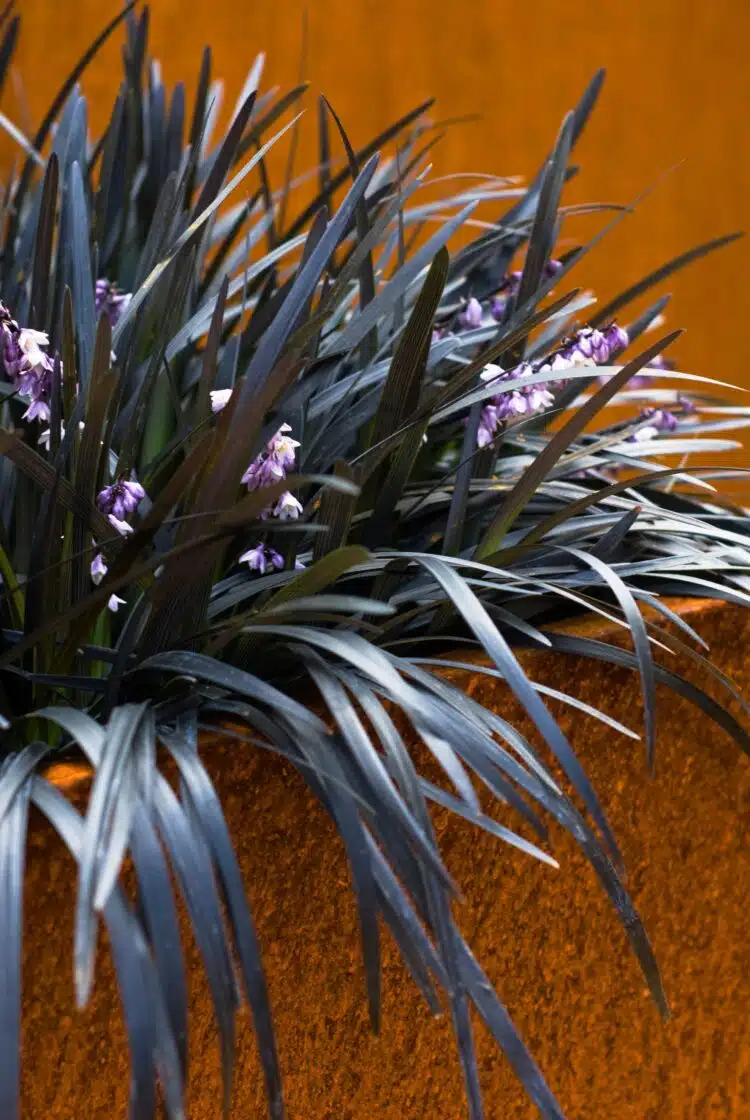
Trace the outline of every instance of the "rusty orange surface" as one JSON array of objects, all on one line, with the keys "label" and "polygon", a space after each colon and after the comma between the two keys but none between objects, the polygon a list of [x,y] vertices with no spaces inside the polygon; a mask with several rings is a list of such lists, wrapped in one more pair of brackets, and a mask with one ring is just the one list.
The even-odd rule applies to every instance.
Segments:
[{"label": "rusty orange surface", "polygon": [[[714,0],[704,5],[677,0],[538,0],[532,5],[474,0],[471,6],[427,0],[288,0],[283,4],[156,0],[151,9],[151,45],[169,83],[183,79],[192,98],[204,43],[214,47],[215,72],[226,81],[225,105],[232,106],[257,52],[267,53],[266,86],[292,87],[299,78],[303,12],[308,11],[307,77],[314,93],[324,92],[339,112],[355,143],[361,143],[426,97],[437,97],[436,119],[481,113],[481,121],[451,127],[435,155],[435,174],[471,171],[531,176],[546,153],[562,118],[598,66],[609,68],[603,101],[580,148],[581,176],[571,191],[572,200],[629,202],[675,167],[629,219],[580,269],[581,279],[606,297],[690,244],[749,224],[750,148],[746,119],[750,88],[745,46],[750,39],[750,5],[743,0]],[[687,272],[667,287],[675,293],[669,323],[689,328],[678,349],[683,367],[750,387],[746,350],[748,246],[746,242]],[[25,128],[38,123],[56,87],[95,34],[119,8],[115,0],[79,0],[53,4],[46,0],[20,0],[23,28],[17,62],[24,93],[9,81],[2,108]],[[91,67],[84,81],[95,133],[107,119],[119,82],[121,41],[116,35]],[[312,99],[300,132],[300,168],[315,159],[315,106]],[[565,229],[565,236],[576,239],[588,228],[581,220]]]},{"label": "rusty orange surface", "polygon": [[[677,0],[538,0],[533,6],[477,0],[470,6],[427,0],[286,0],[286,4],[156,0],[151,9],[151,52],[161,60],[167,83],[184,80],[190,104],[205,43],[213,44],[215,74],[225,79],[225,119],[259,50],[267,54],[264,88],[296,86],[300,76],[303,19],[307,12],[307,112],[300,125],[297,168],[302,171],[316,160],[316,99],[325,92],[357,145],[428,97],[436,97],[435,120],[478,114],[479,120],[450,126],[434,154],[434,176],[471,172],[531,177],[548,150],[561,120],[599,65],[609,70],[603,98],[576,155],[583,171],[569,189],[569,201],[629,203],[648,190],[638,209],[578,267],[574,280],[606,299],[673,256],[699,242],[750,224],[750,143],[747,138],[746,108],[750,100],[750,69],[746,64],[746,45],[750,38],[750,5],[743,0],[712,0],[707,5]],[[660,290],[673,293],[667,325],[688,330],[672,351],[680,368],[750,389],[750,367],[746,359],[750,243],[744,240],[667,282]],[[28,133],[38,124],[54,92],[93,37],[118,10],[116,0],[77,0],[55,5],[46,0],[20,0],[23,26],[15,71],[3,97],[2,109]],[[93,134],[98,134],[110,114],[121,73],[121,36],[115,34],[84,78]],[[569,219],[561,232],[568,247],[589,237],[600,218]],[[287,158],[286,138],[269,157],[280,184]],[[0,134],[0,169],[8,168],[13,143]],[[748,466],[746,450],[721,457],[721,463]],[[750,484],[734,482],[730,489],[744,500],[750,499]]]},{"label": "rusty orange surface", "polygon": [[[562,866],[555,872],[442,812],[435,815],[442,850],[467,899],[458,909],[461,926],[543,1069],[570,1120],[727,1120],[750,1115],[750,944],[747,937],[747,899],[750,892],[750,765],[733,742],[673,694],[659,694],[656,779],[646,774],[643,746],[570,709],[554,708],[603,801],[624,853],[629,885],[660,960],[674,1016],[666,1026],[659,1020],[621,930],[590,869],[566,835],[552,828],[553,850]],[[276,1019],[290,1120],[457,1120],[464,1116],[461,1080],[447,1021],[430,1018],[387,937],[384,944],[384,1028],[379,1040],[369,1034],[355,912],[346,860],[332,828],[293,770],[263,753],[219,737],[203,744],[203,756],[219,790],[258,926]],[[102,951],[93,1002],[82,1014],[74,1011],[72,980],[72,916],[75,868],[47,828],[35,817],[30,837],[24,962],[23,1118],[126,1116],[127,1053],[109,959]],[[635,674],[571,657],[536,652],[522,655],[529,675],[591,703],[641,731],[639,686]],[[195,945],[186,937],[190,981],[190,1120],[216,1120],[220,1095],[217,1035]],[[710,643],[716,664],[750,690],[750,616],[735,609],[702,606],[690,620]],[[536,1115],[492,1039],[478,1026],[479,1067],[489,1117],[530,1120]],[[263,1086],[249,1017],[241,1012],[233,1117],[264,1120]],[[464,682],[472,695],[514,721],[521,716],[501,685],[474,675]],[[72,771],[57,771],[54,778],[76,797]],[[713,693],[693,668],[673,665]],[[590,636],[613,637],[592,623]]]}]

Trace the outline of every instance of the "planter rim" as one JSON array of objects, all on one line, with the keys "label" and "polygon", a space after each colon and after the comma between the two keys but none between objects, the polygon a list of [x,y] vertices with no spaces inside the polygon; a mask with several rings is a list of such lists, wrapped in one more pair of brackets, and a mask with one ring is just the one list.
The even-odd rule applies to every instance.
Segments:
[{"label": "planter rim", "polygon": [[[93,769],[87,761],[69,762],[53,762],[40,774],[61,791],[71,791],[80,787],[92,777]],[[553,631],[559,631],[573,627],[578,635],[584,637],[596,637],[600,639],[621,635],[623,628],[592,612],[575,619],[552,624],[547,628]],[[732,605],[723,600],[711,598],[665,597],[672,608],[684,618],[691,618],[721,611]],[[483,664],[489,660],[482,650],[461,648],[461,659],[468,664]],[[540,649],[526,649],[523,654],[532,658],[548,651]],[[447,651],[442,657],[450,660],[456,651]]]}]

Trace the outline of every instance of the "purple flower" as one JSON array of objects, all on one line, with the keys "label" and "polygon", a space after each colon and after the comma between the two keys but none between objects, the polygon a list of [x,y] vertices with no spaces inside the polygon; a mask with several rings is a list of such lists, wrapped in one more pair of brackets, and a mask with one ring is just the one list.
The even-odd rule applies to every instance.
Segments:
[{"label": "purple flower", "polygon": [[494,399],[497,410],[498,419],[506,422],[526,415],[532,411],[530,403],[524,392],[520,390],[514,390],[502,394]]},{"label": "purple flower", "polygon": [[21,350],[30,360],[33,365],[37,360],[48,357],[37,353],[41,348],[49,346],[49,337],[47,333],[30,328],[23,328],[19,330],[18,341]]},{"label": "purple flower", "polygon": [[583,331],[579,331],[573,336],[564,339],[560,353],[565,360],[573,365],[588,365],[593,366],[595,363],[592,352],[592,346],[588,336]]},{"label": "purple flower", "polygon": [[[51,378],[53,367],[51,359],[39,347],[35,338],[24,339],[25,334],[36,335],[42,332],[22,332],[19,337],[19,343],[24,356],[23,365],[17,377],[16,386],[20,395],[30,403],[23,418],[30,421],[40,419],[49,422],[50,416],[49,400],[51,393]],[[46,340],[46,335],[41,336]]]},{"label": "purple flower", "polygon": [[495,405],[491,403],[483,407],[480,417],[480,422],[477,435],[477,447],[482,448],[488,446],[493,442],[499,425],[498,413]]},{"label": "purple flower", "polygon": [[678,423],[678,417],[672,412],[665,408],[656,408],[650,407],[643,410],[642,415],[642,419],[648,419],[652,425],[660,431],[674,431]]},{"label": "purple flower", "polygon": [[[287,471],[295,467],[296,457],[296,449],[301,444],[292,438],[290,425],[283,423],[266,445],[266,449],[252,462],[243,475],[241,481],[251,491],[260,490],[287,478]],[[261,512],[261,519],[265,520],[272,516],[285,520],[297,518],[302,510],[302,506],[290,492],[286,491],[273,503]]]},{"label": "purple flower", "polygon": [[98,587],[104,577],[107,573],[108,567],[101,553],[97,553],[91,563],[90,568],[90,574],[92,582]]},{"label": "purple flower", "polygon": [[576,364],[595,364],[606,361],[609,355],[609,351],[602,333],[596,329],[588,328],[581,328],[572,339],[566,340],[562,352],[564,358]]},{"label": "purple flower", "polygon": [[2,326],[3,358],[7,373],[11,380],[16,382],[16,391],[30,403],[47,402],[51,388],[51,373],[54,367],[53,363],[42,347],[49,345],[49,339],[43,330],[19,329],[17,324],[3,320]]},{"label": "purple flower", "polygon": [[20,372],[24,359],[19,340],[20,330],[18,323],[14,320],[5,304],[0,301],[0,353],[8,379],[14,381]]},{"label": "purple flower", "polygon": [[49,401],[51,389],[51,377],[54,366],[52,360],[45,350],[50,342],[47,333],[28,328],[20,328],[4,304],[0,303],[0,351],[6,375],[14,384],[15,390],[29,404],[23,419],[31,421],[39,419],[50,421]]},{"label": "purple flower", "polygon": [[490,310],[492,317],[496,322],[500,322],[504,317],[509,298],[503,295],[496,295],[491,297],[490,302]]},{"label": "purple flower", "polygon": [[[493,441],[500,424],[509,422],[516,418],[544,410],[552,405],[554,399],[547,384],[542,382],[524,386],[520,386],[505,392],[498,392],[482,410],[477,437],[478,447],[486,447]],[[516,381],[523,376],[540,372],[534,366],[525,362],[504,373],[497,365],[488,365],[480,376],[483,381],[500,388],[504,382]]]},{"label": "purple flower", "polygon": [[463,310],[460,312],[458,317],[461,327],[468,330],[481,327],[483,316],[482,305],[475,297],[471,297]]},{"label": "purple flower", "polygon": [[562,357],[576,365],[607,364],[613,357],[628,345],[629,340],[626,332],[613,323],[602,331],[596,328],[585,327],[576,332],[573,337],[564,340],[561,351]]},{"label": "purple flower", "polygon": [[120,291],[117,285],[105,279],[97,279],[95,287],[95,307],[97,318],[103,313],[108,316],[112,328],[116,325],[127,307],[132,297],[130,293],[124,293]]},{"label": "purple flower", "polygon": [[[675,432],[681,416],[666,408],[649,407],[642,410],[639,419],[644,425],[632,433],[628,438],[630,442],[643,442],[653,439],[662,432]],[[687,399],[677,397],[683,415],[693,412],[694,408],[692,402]]]},{"label": "purple flower", "polygon": [[295,520],[299,517],[303,510],[303,507],[296,497],[290,492],[286,491],[281,496],[274,507],[273,514],[281,520],[286,520],[290,519]]},{"label": "purple flower", "polygon": [[126,536],[134,531],[132,526],[128,522],[116,518],[115,515],[110,513],[108,516],[108,521],[117,532],[122,536]]},{"label": "purple flower", "polygon": [[480,375],[480,379],[487,384],[491,384],[503,377],[507,375],[501,366],[494,364],[488,363]]},{"label": "purple flower", "polygon": [[626,349],[630,341],[627,331],[620,327],[613,321],[609,326],[604,329],[604,336],[606,343],[609,348],[610,356],[614,356]]},{"label": "purple flower", "polygon": [[[90,565],[90,573],[91,579],[95,586],[98,586],[108,571],[108,567],[101,553],[97,553]],[[125,604],[125,600],[119,597],[115,594],[111,594],[108,600],[107,607],[112,613],[117,613],[119,606]]]},{"label": "purple flower", "polygon": [[102,489],[97,496],[97,504],[100,511],[107,515],[111,514],[119,521],[123,521],[128,516],[136,511],[140,502],[146,495],[145,490],[136,480],[119,479],[113,484]]},{"label": "purple flower", "polygon": [[292,430],[290,425],[283,423],[267,446],[269,457],[286,471],[294,467],[295,463],[295,450],[301,444],[286,434]]},{"label": "purple flower", "polygon": [[242,477],[241,482],[247,485],[248,490],[253,491],[266,487],[285,478],[286,473],[282,465],[270,456],[263,454],[252,462]]},{"label": "purple flower", "polygon": [[36,420],[42,420],[49,423],[51,415],[49,405],[41,397],[32,399],[22,418],[30,422]]},{"label": "purple flower", "polygon": [[528,389],[522,390],[528,403],[528,409],[532,412],[537,412],[549,407],[553,404],[554,399],[548,387],[543,383],[538,383],[528,387]]},{"label": "purple flower", "polygon": [[269,566],[277,570],[284,570],[284,558],[276,551],[261,543],[246,552],[239,557],[239,563],[247,563],[251,571],[255,571],[261,574],[265,574]]},{"label": "purple flower", "polygon": [[265,574],[268,563],[265,547],[262,543],[242,554],[239,558],[240,563],[247,563],[251,571],[256,571],[261,574]]},{"label": "purple flower", "polygon": [[25,366],[17,377],[17,389],[22,396],[32,401],[43,399],[51,393],[51,381],[52,363],[48,356],[40,351],[38,355],[34,355],[36,364]]},{"label": "purple flower", "polygon": [[[22,366],[18,376],[22,384],[21,392],[29,393],[42,391],[39,386],[43,386],[46,392],[51,388],[50,376],[53,368],[52,358],[41,348],[48,345],[48,337],[46,333],[28,329],[22,329],[19,334],[18,344],[23,356]],[[27,377],[31,377],[28,387],[22,383]]]},{"label": "purple flower", "polygon": [[510,296],[517,294],[520,284],[522,276],[522,271],[516,270],[507,274],[503,279],[498,290],[501,293]]},{"label": "purple flower", "polygon": [[[13,319],[4,303],[0,302],[0,354],[3,360],[7,376],[14,381],[37,366],[52,368],[51,360],[42,348],[48,346],[49,340],[47,333],[28,328],[20,328],[18,323]],[[20,392],[28,392],[21,387]]]},{"label": "purple flower", "polygon": [[515,271],[506,275],[503,279],[496,294],[491,297],[489,306],[492,317],[496,322],[500,322],[504,317],[510,300],[517,292],[520,284],[521,272]]},{"label": "purple flower", "polygon": [[211,408],[213,413],[217,413],[225,407],[229,400],[232,394],[233,389],[210,390]]},{"label": "purple flower", "polygon": [[294,467],[296,459],[295,450],[301,444],[288,435],[292,428],[287,424],[282,424],[267,445],[266,451],[261,453],[250,465],[240,480],[252,491],[268,486],[285,478],[288,470]]},{"label": "purple flower", "polygon": [[548,359],[543,361],[536,369],[536,373],[545,373],[549,375],[548,380],[548,386],[556,387],[564,383],[558,375],[572,368],[575,364],[562,356],[562,354],[558,352]]}]

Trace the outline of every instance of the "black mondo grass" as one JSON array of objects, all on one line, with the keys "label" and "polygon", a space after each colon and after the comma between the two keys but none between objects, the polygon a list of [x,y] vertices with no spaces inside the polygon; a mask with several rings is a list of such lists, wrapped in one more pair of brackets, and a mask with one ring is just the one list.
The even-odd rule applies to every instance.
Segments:
[{"label": "black mondo grass", "polygon": [[[5,185],[0,247],[2,366],[0,370],[0,924],[0,1115],[18,1117],[23,871],[29,805],[46,816],[78,862],[72,961],[78,1005],[91,997],[99,923],[108,927],[131,1052],[130,1115],[182,1117],[190,1056],[184,964],[177,931],[178,895],[189,916],[208,980],[223,1068],[222,1114],[230,1115],[237,1007],[246,1000],[255,1025],[271,1118],[284,1118],[283,1069],[254,921],[221,806],[201,758],[202,732],[223,720],[244,726],[237,748],[271,750],[293,764],[337,827],[352,869],[371,1027],[381,1022],[381,936],[392,936],[430,1011],[450,1010],[471,1120],[485,1115],[471,1031],[472,1007],[497,1041],[544,1118],[564,1115],[453,917],[457,885],[442,860],[429,809],[438,804],[530,858],[557,868],[546,829],[552,819],[569,831],[591,863],[622,924],[660,1014],[670,1013],[657,962],[624,880],[623,862],[604,806],[546,701],[550,696],[637,738],[609,716],[529,680],[514,650],[520,643],[632,667],[641,680],[646,763],[658,761],[657,683],[689,699],[748,751],[749,734],[730,711],[662,663],[664,651],[686,654],[735,701],[742,697],[697,647],[701,640],[662,598],[676,593],[750,604],[750,522],[744,509],[718,494],[714,483],[736,474],[715,464],[750,420],[750,408],[727,402],[721,381],[676,370],[663,352],[680,334],[661,330],[666,297],[640,313],[632,304],[678,269],[735,240],[734,233],[689,250],[598,306],[568,273],[632,207],[602,215],[602,229],[576,252],[556,257],[573,150],[603,84],[596,73],[530,187],[486,176],[433,183],[429,158],[435,130],[425,103],[358,149],[325,99],[303,120],[304,84],[281,96],[263,91],[263,56],[254,61],[224,136],[216,137],[217,95],[210,49],[202,55],[195,103],[187,106],[183,85],[168,89],[148,51],[148,9],[127,5],[69,74],[33,138],[3,118],[21,159]],[[460,667],[466,646],[486,656],[481,671],[507,682],[542,747],[434,670]],[[91,138],[84,89],[86,65],[110,34],[124,35],[122,78],[105,131]],[[91,764],[94,782],[84,816],[44,776],[51,762],[78,757]],[[545,628],[593,610],[628,631],[633,650]],[[299,176],[292,163],[298,128],[318,128],[321,165]],[[0,27],[0,90],[11,65],[20,23],[9,11]],[[453,236],[478,214],[489,229],[453,254]],[[503,824],[481,809],[480,785],[512,810]],[[443,781],[429,781],[413,761],[417,741],[432,756]],[[120,882],[128,858],[138,884],[137,908]],[[289,153],[283,180],[274,182],[270,149]]]}]

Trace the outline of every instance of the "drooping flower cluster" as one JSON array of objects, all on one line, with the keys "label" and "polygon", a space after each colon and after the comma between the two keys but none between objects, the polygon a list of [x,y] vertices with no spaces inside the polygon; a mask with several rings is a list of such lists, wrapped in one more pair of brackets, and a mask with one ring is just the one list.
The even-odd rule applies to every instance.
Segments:
[{"label": "drooping flower cluster", "polygon": [[489,446],[493,441],[500,426],[520,417],[524,417],[543,410],[551,406],[554,399],[547,383],[533,383],[526,386],[519,386],[503,392],[501,385],[548,369],[552,371],[551,365],[534,364],[524,362],[506,372],[496,365],[488,365],[481,375],[481,379],[493,386],[497,385],[499,392],[482,409],[477,437],[477,443],[480,448]]},{"label": "drooping flower cluster", "polygon": [[[117,531],[124,535],[132,531],[132,526],[126,523],[125,519],[137,510],[138,506],[146,495],[144,488],[135,480],[129,480],[122,478],[117,480],[111,485],[104,487],[97,496],[97,504],[100,511],[106,515]],[[122,525],[127,525],[123,530]]]},{"label": "drooping flower cluster", "polygon": [[45,332],[20,327],[4,304],[0,302],[0,350],[6,375],[19,395],[28,405],[23,418],[29,421],[37,420],[50,421],[50,406],[51,380],[54,367],[53,360],[46,351],[50,339]]},{"label": "drooping flower cluster", "polygon": [[575,335],[564,340],[560,353],[564,359],[575,365],[604,365],[624,350],[629,344],[629,338],[626,331],[613,322],[602,331],[596,328],[584,327],[577,331]]},{"label": "drooping flower cluster", "polygon": [[[491,446],[502,426],[550,408],[554,402],[552,390],[560,384],[558,374],[575,366],[593,367],[609,364],[630,345],[629,333],[614,321],[603,328],[584,327],[564,339],[559,348],[551,357],[539,362],[524,362],[507,371],[496,365],[488,365],[481,375],[482,380],[499,391],[483,406],[477,437],[478,448]],[[469,299],[457,316],[460,328],[470,330],[502,321],[506,314],[509,302],[518,294],[522,274],[519,270],[507,274],[495,295],[484,306],[475,296]],[[674,431],[681,417],[694,408],[689,401],[677,398],[682,410],[679,415],[666,408],[645,408],[639,418],[640,425],[628,439],[632,441],[647,441],[660,433]],[[503,385],[536,374],[546,374],[545,380],[503,391]],[[668,371],[674,367],[669,360],[660,355],[647,364],[650,369]],[[555,276],[563,266],[560,261],[551,260],[545,268],[545,279]],[[635,376],[628,382],[631,388],[650,382],[651,378]],[[433,333],[433,342],[445,332],[437,328]],[[582,471],[575,476],[585,477],[598,472]]]},{"label": "drooping flower cluster", "polygon": [[[505,276],[497,291],[489,300],[486,310],[478,299],[472,295],[458,315],[458,323],[463,330],[477,329],[489,321],[500,322],[504,317],[509,302],[518,292],[522,275],[522,271],[512,271]],[[559,260],[551,259],[544,268],[543,279],[549,279],[555,276],[563,266]]]},{"label": "drooping flower cluster", "polygon": [[[630,443],[639,443],[651,441],[662,433],[670,433],[676,430],[680,421],[694,412],[696,407],[690,399],[678,395],[676,402],[678,411],[663,407],[648,407],[643,409],[635,421],[639,426],[628,435],[626,441]],[[569,476],[573,479],[588,479],[593,478],[613,483],[621,474],[621,466],[611,465],[606,467],[588,468],[577,471]]]},{"label": "drooping flower cluster", "polygon": [[[97,495],[96,502],[100,511],[106,515],[110,524],[119,534],[124,536],[133,532],[133,526],[125,519],[135,513],[140,503],[146,496],[145,489],[134,479],[120,478],[110,485],[103,488]],[[109,569],[102,554],[97,552],[91,563],[90,576],[95,586],[99,585]],[[115,613],[124,600],[113,594],[108,601],[108,608]]]},{"label": "drooping flower cluster", "polygon": [[[250,465],[242,477],[242,483],[247,485],[249,491],[254,491],[276,483],[286,478],[288,471],[294,467],[296,459],[295,450],[300,444],[289,435],[291,428],[289,424],[283,424],[268,443],[266,449]],[[296,519],[302,511],[302,505],[289,491],[285,491],[276,502],[265,510],[262,515],[264,519],[271,516],[277,517],[282,520]]]},{"label": "drooping flower cluster", "polygon": [[[250,465],[241,480],[251,491],[255,491],[283,480],[296,463],[296,449],[301,444],[290,436],[291,427],[284,422],[268,443],[266,448]],[[285,563],[283,556],[262,542],[240,556],[239,561],[248,563],[250,570],[263,574],[269,569],[283,570]],[[280,520],[296,520],[304,507],[290,491],[284,491],[278,499],[261,514],[262,519],[274,517]],[[302,565],[298,560],[296,567],[301,569]]]},{"label": "drooping flower cluster", "polygon": [[[252,462],[243,475],[241,481],[252,491],[259,490],[285,479],[296,463],[296,449],[301,444],[290,436],[291,426],[284,422],[268,443],[265,450]],[[261,543],[239,556],[239,561],[248,563],[250,570],[263,574],[270,568],[282,571],[285,564],[284,558],[276,551]],[[284,491],[275,503],[268,506],[260,515],[263,520],[273,517],[283,520],[296,520],[304,507],[290,491]],[[232,394],[232,388],[210,391],[212,413],[218,413],[226,406]],[[295,565],[298,569],[304,567],[298,560]]]},{"label": "drooping flower cluster", "polygon": [[[521,364],[506,372],[497,366],[488,365],[480,377],[501,389],[502,383],[540,373],[548,374],[548,381],[521,386],[505,392],[499,392],[482,410],[477,439],[479,448],[492,444],[500,426],[514,419],[531,415],[551,407],[554,400],[551,390],[558,379],[556,375],[573,366],[604,364],[628,345],[629,339],[626,331],[613,323],[603,331],[584,327],[571,338],[564,340],[562,347],[550,358],[542,362]],[[549,262],[560,268],[559,262]]]},{"label": "drooping flower cluster", "polygon": [[95,307],[97,318],[104,312],[109,319],[112,327],[116,325],[127,307],[132,297],[130,293],[121,292],[116,284],[105,279],[97,279],[95,286]]},{"label": "drooping flower cluster", "polygon": [[[18,394],[28,405],[22,419],[30,421],[37,420],[48,423],[50,419],[50,403],[54,360],[47,351],[49,337],[47,333],[29,328],[21,328],[4,304],[0,301],[0,357],[6,374]],[[97,315],[106,313],[113,327],[117,323],[131,299],[131,294],[120,292],[116,285],[102,279],[95,281],[95,306]],[[42,433],[39,444],[49,447],[49,430]]]},{"label": "drooping flower cluster", "polygon": [[273,570],[283,570],[285,563],[283,556],[263,543],[259,544],[242,554],[239,558],[240,563],[246,562],[250,570],[264,575],[270,567]]},{"label": "drooping flower cluster", "polygon": [[641,425],[630,435],[629,440],[633,442],[643,442],[653,439],[663,432],[674,432],[681,418],[693,412],[695,407],[688,398],[678,397],[677,402],[680,408],[679,414],[664,407],[648,407],[642,410],[638,419]]}]

